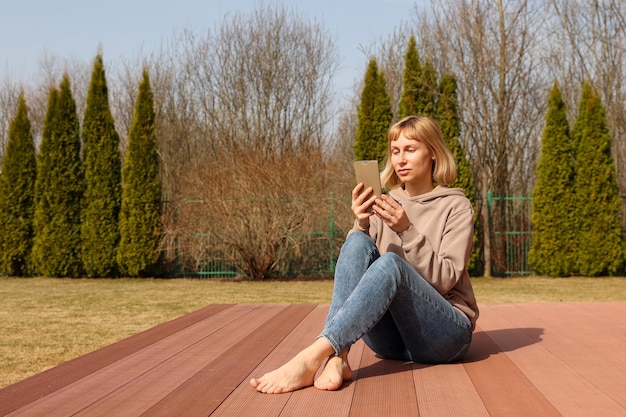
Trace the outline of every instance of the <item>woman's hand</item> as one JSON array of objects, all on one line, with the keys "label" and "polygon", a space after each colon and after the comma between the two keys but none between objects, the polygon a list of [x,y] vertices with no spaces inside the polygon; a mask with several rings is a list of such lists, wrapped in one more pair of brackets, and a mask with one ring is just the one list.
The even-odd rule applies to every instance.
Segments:
[{"label": "woman's hand", "polygon": [[358,183],[352,191],[352,201],[351,208],[357,219],[358,224],[361,229],[368,229],[370,224],[370,217],[373,213],[373,211],[369,209],[373,206],[377,196],[373,196],[373,189],[369,187],[363,191],[364,186],[363,183]]},{"label": "woman's hand", "polygon": [[406,213],[400,204],[392,198],[387,195],[382,195],[380,198],[375,200],[374,210],[377,216],[381,218],[391,229],[397,233],[401,233],[410,227],[411,223]]}]

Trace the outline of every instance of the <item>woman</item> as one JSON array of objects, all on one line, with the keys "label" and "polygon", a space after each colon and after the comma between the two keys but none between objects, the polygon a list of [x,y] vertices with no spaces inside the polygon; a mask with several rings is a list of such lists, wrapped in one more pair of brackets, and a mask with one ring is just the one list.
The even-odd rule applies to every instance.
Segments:
[{"label": "woman", "polygon": [[[393,125],[389,130],[386,166],[381,174],[382,183],[391,190],[389,195],[373,196],[371,187],[365,190],[360,182],[352,191],[352,209],[357,219],[343,246],[336,267],[333,298],[323,331],[314,342],[281,367],[258,378],[251,379],[250,384],[262,393],[290,392],[311,385],[324,390],[335,390],[353,376],[347,357],[350,346],[360,338],[382,358],[429,363],[447,363],[459,360],[468,350],[478,314],[478,310],[466,266],[472,248],[473,228],[473,209],[462,190],[446,187],[456,176],[455,163],[444,142],[439,126],[433,121],[424,117],[410,116]],[[315,375],[325,362],[325,367],[316,380]]]}]

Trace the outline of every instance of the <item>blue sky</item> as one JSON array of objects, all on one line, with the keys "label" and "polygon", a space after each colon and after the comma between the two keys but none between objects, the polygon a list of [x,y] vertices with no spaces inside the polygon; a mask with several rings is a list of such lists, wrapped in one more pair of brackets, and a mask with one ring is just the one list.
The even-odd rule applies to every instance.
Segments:
[{"label": "blue sky", "polygon": [[[101,45],[105,62],[120,58],[132,58],[142,51],[146,53],[156,49],[162,41],[169,40],[174,32],[188,27],[200,34],[219,24],[226,14],[251,11],[260,5],[259,0],[110,0],[104,1],[82,0],[14,0],[0,5],[0,80],[9,74],[12,80],[26,81],[37,72],[39,63],[46,54],[62,58],[75,58],[90,63]],[[359,48],[360,44],[368,47],[393,32],[394,28],[413,19],[415,3],[423,4],[426,0],[266,0],[264,4],[282,4],[306,17],[315,18],[326,28],[336,44],[341,65],[336,77],[337,92],[348,95],[355,80],[363,76],[367,58]]]}]

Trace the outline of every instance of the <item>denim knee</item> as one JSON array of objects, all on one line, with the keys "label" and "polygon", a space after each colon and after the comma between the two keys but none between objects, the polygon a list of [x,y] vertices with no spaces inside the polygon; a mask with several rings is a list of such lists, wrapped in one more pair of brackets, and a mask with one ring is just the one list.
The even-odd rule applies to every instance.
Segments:
[{"label": "denim knee", "polygon": [[359,265],[363,266],[367,269],[372,262],[379,257],[379,251],[374,241],[369,236],[362,232],[354,232],[348,236],[341,249],[340,254],[340,259],[346,261],[351,265]]},{"label": "denim knee", "polygon": [[369,235],[363,232],[352,232],[347,238],[344,243],[342,248],[349,248],[347,249],[356,248],[373,248],[377,249],[375,243]]}]

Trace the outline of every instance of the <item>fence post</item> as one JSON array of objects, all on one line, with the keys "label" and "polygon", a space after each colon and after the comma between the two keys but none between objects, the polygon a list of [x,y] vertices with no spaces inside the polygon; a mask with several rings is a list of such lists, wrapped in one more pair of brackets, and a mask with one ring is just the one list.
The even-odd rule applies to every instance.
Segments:
[{"label": "fence post", "polygon": [[329,231],[330,237],[329,242],[330,240],[329,260],[330,274],[334,276],[335,266],[335,257],[334,253],[335,241],[335,232],[334,209],[334,201],[333,194],[331,191],[330,196],[330,218]]},{"label": "fence post", "polygon": [[487,229],[488,230],[484,231],[483,242],[484,246],[483,246],[485,262],[485,274],[487,277],[491,277],[493,272],[492,270],[492,266],[491,249],[493,224],[492,219],[492,200],[493,196],[491,190],[488,190],[486,195],[487,223]]}]

